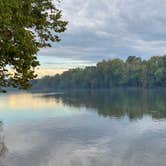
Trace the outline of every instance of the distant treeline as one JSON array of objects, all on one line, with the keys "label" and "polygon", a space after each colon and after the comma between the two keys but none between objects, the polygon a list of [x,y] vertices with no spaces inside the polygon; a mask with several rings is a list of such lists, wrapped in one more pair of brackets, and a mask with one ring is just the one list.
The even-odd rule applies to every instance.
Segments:
[{"label": "distant treeline", "polygon": [[120,59],[114,59],[112,60],[99,62],[96,66],[89,67],[83,68],[85,69],[80,68],[72,69],[67,71],[60,75],[58,74],[54,76],[46,76],[40,79],[35,80],[31,83],[33,84],[32,89],[37,90],[45,90],[78,89],[104,89],[118,87],[143,87],[147,88],[152,87],[166,87],[166,55],[164,56],[155,56],[147,60],[143,60],[139,57],[131,56],[124,61]]}]

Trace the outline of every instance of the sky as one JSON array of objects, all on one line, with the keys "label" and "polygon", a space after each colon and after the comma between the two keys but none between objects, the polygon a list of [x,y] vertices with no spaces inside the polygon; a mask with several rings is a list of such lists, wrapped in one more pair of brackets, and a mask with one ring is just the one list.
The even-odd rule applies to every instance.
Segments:
[{"label": "sky", "polygon": [[99,61],[117,58],[125,59],[129,56],[138,56],[147,59],[155,55],[164,55],[166,52],[166,0],[95,0],[62,0],[58,6],[63,12],[63,18],[69,21],[68,27],[66,33],[60,34],[61,42],[52,44],[52,48],[47,48],[41,49],[38,55],[38,58],[41,64],[37,72],[39,76],[48,75],[53,75],[57,73],[61,73],[70,68],[83,67],[91,65],[95,65]]}]

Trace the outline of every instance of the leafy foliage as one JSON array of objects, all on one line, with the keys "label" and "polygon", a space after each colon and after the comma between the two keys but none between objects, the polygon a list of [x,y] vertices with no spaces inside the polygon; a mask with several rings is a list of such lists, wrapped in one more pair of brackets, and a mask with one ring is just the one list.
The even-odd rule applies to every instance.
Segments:
[{"label": "leafy foliage", "polygon": [[65,72],[61,75],[56,75],[52,77],[47,76],[41,79],[33,81],[33,89],[39,90],[42,89],[48,90],[63,89],[101,89],[119,87],[166,87],[166,55],[161,57],[157,56],[153,57],[147,61],[135,56],[131,56],[125,61],[118,59],[114,59],[112,60],[99,62],[96,66],[88,67],[84,69],[79,68],[70,70]]},{"label": "leafy foliage", "polygon": [[57,9],[51,0],[1,0],[0,3],[0,87],[12,86],[15,87],[27,89],[30,86],[29,81],[36,77],[36,75],[34,71],[35,67],[39,65],[36,55],[40,47],[44,47],[51,46],[49,42],[56,42],[61,41],[57,34],[65,31],[66,29],[67,22],[61,19],[62,15],[61,10]]}]

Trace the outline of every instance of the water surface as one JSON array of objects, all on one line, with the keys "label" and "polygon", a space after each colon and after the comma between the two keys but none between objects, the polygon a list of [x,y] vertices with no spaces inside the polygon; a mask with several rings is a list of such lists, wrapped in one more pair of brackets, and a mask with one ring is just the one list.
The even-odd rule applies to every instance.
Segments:
[{"label": "water surface", "polygon": [[69,92],[59,94],[53,93],[41,94],[19,93],[0,94],[0,166],[88,166],[162,166],[166,164],[166,101],[166,90],[138,90],[132,89],[124,90],[103,91]]}]

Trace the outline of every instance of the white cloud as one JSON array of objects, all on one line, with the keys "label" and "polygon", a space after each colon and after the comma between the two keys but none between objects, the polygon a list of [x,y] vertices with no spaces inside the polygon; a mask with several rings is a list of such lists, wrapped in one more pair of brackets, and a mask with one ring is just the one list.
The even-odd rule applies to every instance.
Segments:
[{"label": "white cloud", "polygon": [[126,58],[127,56],[134,55],[139,56],[145,58],[155,55],[160,55],[165,54],[166,50],[166,7],[166,0],[146,0],[142,1],[132,0],[64,0],[58,5],[63,11],[63,17],[69,21],[68,29],[65,33],[60,35],[63,40],[59,43],[53,44],[53,49],[46,49],[44,54],[44,50],[40,51],[40,55],[50,55],[54,57],[56,62],[58,60],[55,58],[66,58],[74,60],[80,60],[87,62],[95,63],[101,60],[106,59],[110,59],[115,57]]}]

